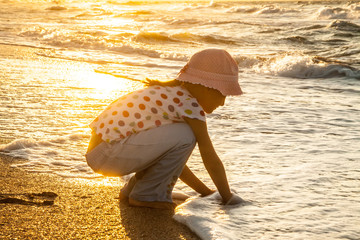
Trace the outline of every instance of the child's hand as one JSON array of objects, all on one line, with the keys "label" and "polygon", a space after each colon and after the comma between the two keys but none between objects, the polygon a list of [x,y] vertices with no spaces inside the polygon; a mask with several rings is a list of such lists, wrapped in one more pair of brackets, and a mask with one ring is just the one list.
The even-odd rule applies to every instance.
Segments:
[{"label": "child's hand", "polygon": [[245,203],[245,202],[242,198],[238,196],[233,193],[231,198],[224,204],[227,205],[236,205],[238,204]]}]

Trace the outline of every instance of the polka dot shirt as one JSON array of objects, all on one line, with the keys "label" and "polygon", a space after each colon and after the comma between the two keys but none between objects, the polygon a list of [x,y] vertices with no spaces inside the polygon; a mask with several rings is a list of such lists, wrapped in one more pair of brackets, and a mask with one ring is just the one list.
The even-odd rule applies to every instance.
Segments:
[{"label": "polka dot shirt", "polygon": [[178,122],[185,122],[184,117],[205,121],[205,114],[202,108],[194,97],[184,88],[180,86],[171,87],[155,86],[150,87],[133,92],[118,99],[108,106],[90,125],[93,131],[101,137],[106,142],[112,142],[124,139],[134,133],[171,123]]}]

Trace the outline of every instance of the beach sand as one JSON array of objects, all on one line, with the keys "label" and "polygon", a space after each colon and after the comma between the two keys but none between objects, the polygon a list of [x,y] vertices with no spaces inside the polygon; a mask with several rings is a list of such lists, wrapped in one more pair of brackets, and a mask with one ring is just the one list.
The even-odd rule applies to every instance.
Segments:
[{"label": "beach sand", "polygon": [[[172,219],[172,211],[130,207],[127,202],[120,202],[116,198],[119,192],[120,186],[106,186],[99,184],[90,184],[82,181],[78,182],[73,179],[65,179],[52,174],[42,174],[30,173],[20,169],[11,167],[11,163],[18,162],[23,160],[10,157],[0,154],[0,239],[155,239],[200,239],[186,227]],[[52,203],[54,196],[58,195]]]},{"label": "beach sand", "polygon": [[[17,159],[0,154],[0,239],[157,239],[200,239],[185,226],[172,219],[173,212],[165,210],[160,210],[130,207],[127,202],[120,202],[117,198],[122,184],[102,184],[107,180],[91,180],[64,178],[54,174],[32,173],[19,168],[10,167],[12,163],[26,161],[22,159]],[[0,61],[5,59],[18,59],[19,66],[15,66],[16,71],[22,72],[21,63],[26,70],[26,63],[34,61],[48,63],[39,65],[44,68],[34,72],[51,69],[59,65],[66,65],[70,61],[54,58],[48,58],[38,55],[39,51],[46,51],[46,49],[36,49],[22,46],[0,45]],[[0,77],[8,78],[9,68],[0,68]],[[15,139],[4,137],[0,142],[2,144],[10,142]]]}]

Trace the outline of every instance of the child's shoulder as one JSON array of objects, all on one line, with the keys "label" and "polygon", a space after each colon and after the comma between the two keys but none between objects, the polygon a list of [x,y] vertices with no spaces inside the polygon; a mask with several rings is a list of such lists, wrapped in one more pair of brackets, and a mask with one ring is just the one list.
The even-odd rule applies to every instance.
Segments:
[{"label": "child's shoulder", "polygon": [[154,95],[165,94],[167,93],[180,96],[188,96],[189,94],[188,90],[185,88],[181,86],[167,86],[155,85],[151,85],[153,86],[148,86],[142,89],[137,90],[130,94],[139,94],[143,95],[147,94]]},{"label": "child's shoulder", "polygon": [[173,102],[181,106],[186,103],[196,101],[190,94],[187,89],[181,86],[171,86],[151,85],[153,86],[148,86],[144,88],[136,90],[115,100],[112,105],[121,105],[125,104],[125,105],[129,103],[130,105],[140,102],[148,103],[149,104],[153,102],[157,104],[163,104],[169,102]]}]

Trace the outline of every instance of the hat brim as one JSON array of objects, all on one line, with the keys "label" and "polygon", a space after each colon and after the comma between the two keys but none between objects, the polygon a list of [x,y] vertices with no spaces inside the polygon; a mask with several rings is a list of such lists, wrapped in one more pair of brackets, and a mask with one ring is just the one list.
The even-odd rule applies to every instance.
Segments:
[{"label": "hat brim", "polygon": [[188,82],[190,83],[203,85],[203,86],[215,89],[221,92],[221,94],[225,96],[229,96],[242,95],[243,93],[241,88],[238,82],[236,81],[220,81],[223,79],[218,79],[216,80],[200,78],[196,76],[190,74],[186,72],[180,72],[175,79],[184,82]]}]

